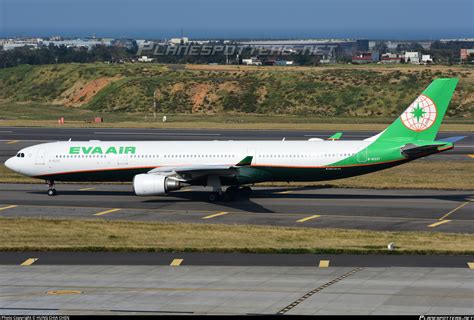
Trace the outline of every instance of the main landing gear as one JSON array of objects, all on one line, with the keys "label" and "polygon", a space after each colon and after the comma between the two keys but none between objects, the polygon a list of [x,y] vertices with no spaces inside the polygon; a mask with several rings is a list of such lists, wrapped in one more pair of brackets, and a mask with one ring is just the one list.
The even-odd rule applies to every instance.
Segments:
[{"label": "main landing gear", "polygon": [[243,187],[231,186],[226,189],[226,191],[220,194],[217,192],[212,192],[210,193],[208,198],[209,202],[226,201],[231,201],[240,196],[247,197],[251,196],[252,190],[250,187],[247,186]]},{"label": "main landing gear", "polygon": [[57,193],[56,189],[54,187],[54,181],[47,181],[48,187],[49,187],[48,192],[47,192],[49,196],[55,196]]},{"label": "main landing gear", "polygon": [[232,201],[235,197],[240,196],[249,197],[253,191],[250,187],[246,186],[243,187],[233,186],[228,187],[225,192],[222,192],[222,188],[220,178],[221,177],[212,175],[207,177],[207,186],[212,186],[213,190],[208,197],[209,202],[215,202],[220,200],[227,201]]}]

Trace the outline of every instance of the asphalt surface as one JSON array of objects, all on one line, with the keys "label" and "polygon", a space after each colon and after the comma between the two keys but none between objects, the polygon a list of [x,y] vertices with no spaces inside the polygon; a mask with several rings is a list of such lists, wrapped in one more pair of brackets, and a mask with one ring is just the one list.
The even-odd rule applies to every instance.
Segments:
[{"label": "asphalt surface", "polygon": [[276,226],[332,228],[345,228],[367,230],[453,232],[460,233],[474,233],[474,191],[420,190],[389,190],[318,188],[255,188],[251,198],[240,197],[231,202],[208,203],[207,198],[209,189],[201,187],[188,187],[164,196],[148,197],[138,197],[133,194],[131,185],[105,185],[57,184],[58,196],[50,197],[46,195],[47,186],[38,184],[0,184],[0,217],[40,217],[78,219],[94,219],[199,223],[271,225]]},{"label": "asphalt surface", "polygon": [[185,252],[173,253],[151,252],[25,252],[0,252],[0,265],[19,265],[28,259],[32,258],[36,259],[33,265],[167,265],[171,265],[176,259],[180,259],[180,266],[293,266],[318,267],[321,261],[328,261],[328,266],[333,267],[405,267],[446,268],[467,268],[469,262],[474,262],[474,255],[418,255],[376,254],[359,255],[349,254],[272,254],[237,253],[195,253]]},{"label": "asphalt surface", "polygon": [[0,314],[19,314],[64,315],[87,314],[131,315],[170,314],[180,315],[205,314],[319,315],[324,314],[371,315],[375,314],[468,315],[474,313],[474,293],[473,270],[466,268],[375,268],[331,267],[323,268],[315,266],[308,267],[216,266],[170,266],[50,265],[36,265],[39,261],[29,266],[0,265]]},{"label": "asphalt surface", "polygon": [[[0,127],[0,161],[4,161],[9,157],[14,155],[19,149],[39,143],[55,141],[66,141],[70,139],[74,141],[95,140],[102,140],[106,141],[121,140],[139,141],[180,140],[280,140],[284,138],[288,140],[306,140],[310,138],[320,138],[324,139],[330,137],[336,131],[297,131],[291,130],[287,131],[277,130],[195,130],[173,129],[143,129],[89,128],[45,128],[23,127]],[[474,153],[474,132],[442,132],[438,135],[438,139],[455,136],[467,136],[463,140],[457,143],[455,148],[441,154],[427,157],[427,161],[444,161],[455,160],[468,161],[473,159],[467,156]],[[377,131],[346,131],[341,139],[348,140],[360,140],[375,135]]]}]

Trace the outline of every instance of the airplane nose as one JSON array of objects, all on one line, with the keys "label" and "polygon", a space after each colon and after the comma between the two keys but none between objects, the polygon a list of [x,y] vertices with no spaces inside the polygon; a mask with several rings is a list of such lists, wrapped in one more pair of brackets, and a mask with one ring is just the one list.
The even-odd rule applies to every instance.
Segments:
[{"label": "airplane nose", "polygon": [[6,160],[4,164],[8,169],[15,171],[14,166],[14,159],[12,158],[10,158]]}]

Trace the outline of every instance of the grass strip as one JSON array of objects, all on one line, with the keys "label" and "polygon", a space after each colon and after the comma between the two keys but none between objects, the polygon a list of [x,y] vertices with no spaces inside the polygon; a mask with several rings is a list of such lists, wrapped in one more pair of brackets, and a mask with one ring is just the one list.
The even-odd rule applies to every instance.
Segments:
[{"label": "grass strip", "polygon": [[[337,122],[334,123],[306,122],[230,122],[198,121],[190,119],[190,121],[161,122],[145,121],[123,121],[100,123],[94,123],[82,121],[66,121],[66,123],[61,125],[55,120],[0,120],[0,127],[8,127],[12,126],[25,127],[82,128],[141,128],[145,129],[149,128],[160,129],[192,129],[239,130],[279,130],[283,131],[294,130],[312,130],[319,131],[323,130],[332,131],[383,131],[392,121],[381,123],[369,123],[361,122],[359,124],[357,119],[353,119],[353,123]],[[474,124],[466,123],[448,123],[441,126],[440,131],[459,132],[470,132],[474,131]]]},{"label": "grass strip", "polygon": [[392,253],[405,254],[473,254],[474,234],[455,234],[432,232],[390,232],[337,229],[298,228],[243,225],[228,225],[117,221],[103,220],[70,220],[15,218],[0,218],[0,251],[36,250],[41,251],[134,251],[167,252],[171,251],[184,252],[238,252],[271,253],[356,253],[360,254],[379,253],[389,253],[386,248],[388,243],[395,242],[397,249]]}]

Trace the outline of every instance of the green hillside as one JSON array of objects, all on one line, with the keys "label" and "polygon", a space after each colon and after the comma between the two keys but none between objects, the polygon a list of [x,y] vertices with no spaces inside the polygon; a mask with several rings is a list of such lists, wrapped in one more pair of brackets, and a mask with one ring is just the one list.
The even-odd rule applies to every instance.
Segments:
[{"label": "green hillside", "polygon": [[37,106],[47,113],[48,105],[98,112],[136,113],[152,112],[155,94],[158,113],[201,114],[213,114],[236,113],[308,115],[324,117],[337,116],[347,117],[358,116],[396,116],[436,77],[459,77],[460,81],[448,115],[470,119],[474,110],[474,69],[467,67],[382,66],[306,67],[262,67],[258,68],[231,66],[169,66],[153,64],[123,64],[119,65],[97,64],[60,64],[36,66],[23,65],[0,70],[0,103],[10,103],[15,112],[22,113],[21,105]]}]

